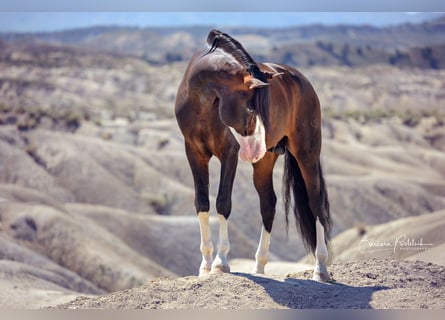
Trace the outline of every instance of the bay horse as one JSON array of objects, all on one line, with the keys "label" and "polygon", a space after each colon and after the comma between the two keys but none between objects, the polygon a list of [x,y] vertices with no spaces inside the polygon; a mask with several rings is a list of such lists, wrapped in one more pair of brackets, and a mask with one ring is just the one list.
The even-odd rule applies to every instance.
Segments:
[{"label": "bay horse", "polygon": [[[213,29],[207,36],[207,46],[192,56],[178,89],[175,104],[175,114],[180,129],[184,137],[186,155],[193,175],[195,194],[195,205],[200,227],[202,260],[199,270],[200,276],[212,273],[230,272],[227,257],[230,247],[228,235],[228,219],[231,213],[231,196],[238,159],[252,163],[254,185],[259,197],[263,225],[258,248],[256,252],[253,273],[263,273],[268,259],[270,239],[277,201],[272,178],[274,166],[279,155],[284,153],[285,159],[283,181],[284,206],[287,226],[289,210],[293,211],[299,231],[306,247],[315,257],[313,279],[317,281],[330,281],[327,266],[329,257],[328,244],[331,227],[328,197],[320,163],[321,141],[321,114],[319,100],[312,85],[299,71],[289,66],[271,63],[256,63],[237,40],[227,34]],[[213,260],[213,246],[209,224],[209,160],[215,155],[221,163],[220,181],[216,201],[216,207],[220,222],[216,256]]]}]

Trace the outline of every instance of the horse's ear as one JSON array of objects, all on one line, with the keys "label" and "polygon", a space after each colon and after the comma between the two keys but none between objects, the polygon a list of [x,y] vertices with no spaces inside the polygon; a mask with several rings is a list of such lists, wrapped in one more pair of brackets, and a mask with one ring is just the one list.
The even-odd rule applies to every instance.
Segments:
[{"label": "horse's ear", "polygon": [[269,83],[265,82],[262,81],[249,75],[244,78],[244,82],[249,86],[249,89],[252,89],[265,87],[270,85]]},{"label": "horse's ear", "polygon": [[266,77],[268,79],[272,79],[278,76],[280,76],[284,74],[283,72],[278,73],[278,72],[273,73],[271,72],[263,72],[263,73]]}]

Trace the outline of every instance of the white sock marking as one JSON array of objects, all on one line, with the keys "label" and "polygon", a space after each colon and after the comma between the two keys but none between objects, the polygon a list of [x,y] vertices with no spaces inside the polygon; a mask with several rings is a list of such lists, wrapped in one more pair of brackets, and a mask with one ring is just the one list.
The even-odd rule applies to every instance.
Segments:
[{"label": "white sock marking", "polygon": [[269,248],[270,242],[270,238],[271,234],[265,230],[264,225],[262,228],[261,235],[257,251],[255,255],[256,262],[253,271],[253,273],[261,274],[265,274],[264,273],[265,266],[268,261]]},{"label": "white sock marking", "polygon": [[201,241],[200,249],[202,254],[202,262],[199,271],[199,275],[201,276],[205,275],[209,273],[211,269],[211,265],[213,257],[213,245],[212,241],[209,220],[209,216],[210,216],[209,212],[199,212],[198,215],[199,223],[200,227]]},{"label": "white sock marking", "polygon": [[313,275],[313,280],[320,281],[329,281],[329,275],[327,270],[328,256],[329,254],[326,246],[325,237],[325,233],[324,229],[317,216],[316,225],[316,241],[315,260],[316,258],[315,265]]},{"label": "white sock marking", "polygon": [[219,229],[219,235],[217,247],[217,254],[212,264],[212,272],[231,272],[227,261],[227,255],[230,250],[230,245],[228,235],[228,221],[223,215],[219,215],[220,220]]}]

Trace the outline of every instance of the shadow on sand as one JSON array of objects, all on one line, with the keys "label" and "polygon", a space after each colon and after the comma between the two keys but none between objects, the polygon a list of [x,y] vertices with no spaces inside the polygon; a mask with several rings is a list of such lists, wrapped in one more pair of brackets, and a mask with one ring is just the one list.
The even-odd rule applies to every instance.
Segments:
[{"label": "shadow on sand", "polygon": [[333,283],[321,283],[311,280],[291,278],[287,278],[283,281],[278,281],[270,278],[243,273],[233,273],[234,275],[246,278],[264,287],[265,290],[275,302],[292,309],[353,309],[369,309],[373,307],[370,304],[374,292],[390,289],[388,287],[378,286],[356,287],[335,282]]}]

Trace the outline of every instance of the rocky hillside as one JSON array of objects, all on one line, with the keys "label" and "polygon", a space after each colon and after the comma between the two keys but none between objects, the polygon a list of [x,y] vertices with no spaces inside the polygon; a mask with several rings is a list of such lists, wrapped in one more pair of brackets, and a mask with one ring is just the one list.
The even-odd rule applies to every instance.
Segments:
[{"label": "rocky hillside", "polygon": [[[440,69],[445,67],[444,43],[445,20],[443,16],[433,20],[416,24],[404,24],[395,26],[383,27],[340,25],[336,26],[314,25],[273,29],[265,28],[228,27],[223,30],[236,36],[256,59],[286,63],[302,67],[316,65],[331,65],[364,66],[374,64],[387,64],[405,67],[414,67]],[[212,26],[195,27],[149,28],[144,29],[124,27],[96,27],[49,33],[8,33],[0,34],[0,40],[37,43],[46,42],[69,45],[97,50],[135,55],[153,63],[168,63],[188,60],[192,52],[201,47],[206,36]]]}]

